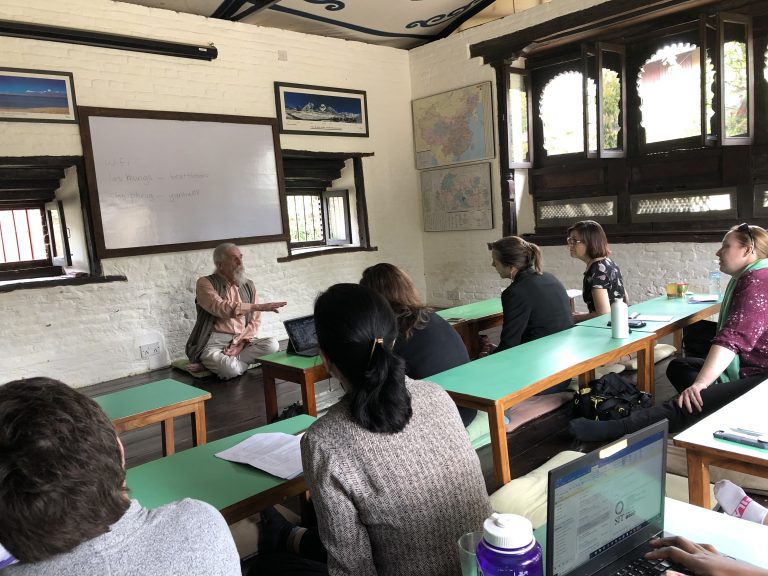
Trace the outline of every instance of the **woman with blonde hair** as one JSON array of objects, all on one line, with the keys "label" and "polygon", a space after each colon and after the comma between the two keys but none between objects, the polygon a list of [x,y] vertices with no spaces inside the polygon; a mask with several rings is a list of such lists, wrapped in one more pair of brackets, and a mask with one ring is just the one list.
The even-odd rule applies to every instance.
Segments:
[{"label": "woman with blonde hair", "polygon": [[510,285],[502,292],[503,324],[499,345],[492,351],[496,352],[570,328],[573,324],[569,298],[564,287],[555,276],[542,270],[542,257],[539,247],[517,236],[508,236],[488,245],[492,256],[492,266],[501,278],[511,280]]}]

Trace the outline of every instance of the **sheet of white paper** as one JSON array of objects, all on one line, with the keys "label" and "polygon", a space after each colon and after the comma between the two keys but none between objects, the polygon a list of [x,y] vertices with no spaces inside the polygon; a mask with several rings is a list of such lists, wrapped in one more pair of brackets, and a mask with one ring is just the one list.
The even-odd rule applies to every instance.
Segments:
[{"label": "sheet of white paper", "polygon": [[659,315],[641,314],[636,317],[637,320],[645,321],[660,322],[671,321],[673,317],[672,315]]},{"label": "sheet of white paper", "polygon": [[715,294],[696,294],[689,296],[688,301],[690,303],[711,302],[715,302],[719,299],[719,295]]},{"label": "sheet of white paper", "polygon": [[295,436],[283,433],[257,433],[234,446],[216,454],[217,457],[230,461],[247,464],[273,475],[287,479],[291,479],[302,474],[302,467],[300,449],[300,436]]},{"label": "sheet of white paper", "polygon": [[567,289],[567,294],[569,298],[574,298],[578,297],[582,295],[582,290],[578,289]]}]

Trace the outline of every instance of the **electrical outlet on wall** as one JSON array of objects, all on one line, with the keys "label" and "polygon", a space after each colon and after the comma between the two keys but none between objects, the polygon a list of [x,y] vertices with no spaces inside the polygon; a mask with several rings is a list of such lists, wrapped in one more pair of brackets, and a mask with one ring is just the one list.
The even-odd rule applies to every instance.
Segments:
[{"label": "electrical outlet on wall", "polygon": [[159,355],[161,346],[160,342],[153,342],[139,346],[140,355],[143,360],[151,356]]}]

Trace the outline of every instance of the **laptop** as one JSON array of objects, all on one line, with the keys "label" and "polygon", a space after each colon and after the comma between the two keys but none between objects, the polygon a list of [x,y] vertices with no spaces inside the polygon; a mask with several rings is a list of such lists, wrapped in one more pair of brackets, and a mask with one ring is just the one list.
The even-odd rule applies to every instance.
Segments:
[{"label": "laptop", "polygon": [[288,334],[289,341],[286,353],[309,357],[318,356],[318,347],[313,314],[284,321],[284,325]]},{"label": "laptop", "polygon": [[[650,550],[649,539],[663,535],[666,469],[667,424],[664,420],[557,468],[549,471],[546,549],[546,576],[581,576],[629,574],[662,574],[670,564],[644,561],[643,555]],[[675,567],[684,574],[690,572]]]}]

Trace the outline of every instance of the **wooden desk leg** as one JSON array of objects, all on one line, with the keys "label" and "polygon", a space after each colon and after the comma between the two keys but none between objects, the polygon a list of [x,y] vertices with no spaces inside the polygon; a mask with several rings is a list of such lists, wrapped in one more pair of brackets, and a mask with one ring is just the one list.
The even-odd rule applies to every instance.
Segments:
[{"label": "wooden desk leg", "polygon": [[578,385],[579,389],[587,388],[590,382],[595,379],[595,370],[593,369],[578,375]]},{"label": "wooden desk leg", "polygon": [[673,332],[673,344],[677,351],[677,352],[681,357],[683,354],[682,343],[683,337],[683,333],[682,329],[678,329]]},{"label": "wooden desk leg", "polygon": [[690,504],[700,506],[708,509],[711,508],[709,487],[710,483],[710,472],[708,464],[699,453],[688,450],[687,455],[689,501]]},{"label": "wooden desk leg", "polygon": [[204,402],[200,402],[196,404],[194,412],[191,414],[192,432],[192,438],[193,446],[205,445],[207,440],[206,422]]},{"label": "wooden desk leg", "polygon": [[494,409],[489,410],[488,414],[489,418],[489,429],[491,440],[494,468],[494,474],[498,485],[502,486],[509,482],[511,478],[509,467],[509,457],[506,432],[504,421],[504,411],[501,405],[497,404]]},{"label": "wooden desk leg", "polygon": [[638,368],[637,379],[637,385],[639,390],[649,393],[652,397],[654,393],[654,377],[653,346],[656,341],[651,341],[649,345],[637,352],[637,364]]},{"label": "wooden desk leg", "polygon": [[314,381],[305,377],[304,381],[301,385],[302,401],[307,414],[311,416],[317,416],[316,402],[314,385]]},{"label": "wooden desk leg", "polygon": [[161,422],[162,436],[162,447],[163,455],[166,456],[171,455],[175,453],[174,430],[174,423],[172,417]]},{"label": "wooden desk leg", "polygon": [[267,366],[262,365],[262,371],[265,399],[266,417],[267,423],[271,423],[278,415],[278,406],[277,402],[275,378],[271,374]]}]

